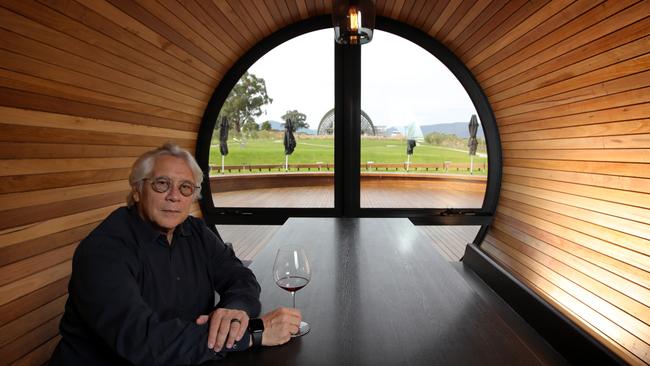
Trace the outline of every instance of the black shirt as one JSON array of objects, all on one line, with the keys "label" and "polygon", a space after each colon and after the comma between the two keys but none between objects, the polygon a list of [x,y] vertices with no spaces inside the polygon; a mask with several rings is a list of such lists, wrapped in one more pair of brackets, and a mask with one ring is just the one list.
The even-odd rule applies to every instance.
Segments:
[{"label": "black shirt", "polygon": [[[219,294],[220,300],[216,307],[245,310],[251,318],[257,316],[260,310],[259,296],[260,288],[252,272],[235,257],[234,252],[212,233],[201,219],[189,217],[174,230],[172,245],[168,244],[166,236],[141,219],[136,208],[122,208],[116,210],[83,240],[75,251],[69,288],[69,295],[60,327],[62,338],[54,353],[50,365],[175,365],[196,364],[225,357],[226,348],[217,354],[207,347],[208,325],[198,325],[194,322],[198,316],[210,313],[215,307],[215,292]],[[241,350],[248,347],[249,337],[248,332],[232,350]]]}]

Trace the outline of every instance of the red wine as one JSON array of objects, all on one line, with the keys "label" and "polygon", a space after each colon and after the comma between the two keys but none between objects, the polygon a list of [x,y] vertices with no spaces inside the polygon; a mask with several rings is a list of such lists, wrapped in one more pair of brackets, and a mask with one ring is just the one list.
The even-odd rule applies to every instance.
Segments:
[{"label": "red wine", "polygon": [[276,281],[276,284],[287,291],[292,292],[298,291],[307,285],[310,279],[304,277],[296,276],[288,276],[280,279]]}]

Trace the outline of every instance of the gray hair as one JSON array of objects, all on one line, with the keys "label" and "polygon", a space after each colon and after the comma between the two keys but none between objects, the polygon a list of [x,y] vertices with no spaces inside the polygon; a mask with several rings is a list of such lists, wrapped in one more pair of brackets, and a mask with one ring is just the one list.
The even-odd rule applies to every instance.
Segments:
[{"label": "gray hair", "polygon": [[150,177],[154,167],[156,159],[161,156],[167,155],[183,159],[192,172],[195,183],[199,188],[194,193],[194,199],[200,199],[200,189],[203,178],[203,173],[195,159],[191,153],[175,144],[167,143],[156,149],[147,152],[140,156],[133,164],[129,178],[129,183],[132,188],[127,197],[127,206],[132,207],[135,203],[133,196],[134,192],[142,193],[143,184],[145,179]]}]

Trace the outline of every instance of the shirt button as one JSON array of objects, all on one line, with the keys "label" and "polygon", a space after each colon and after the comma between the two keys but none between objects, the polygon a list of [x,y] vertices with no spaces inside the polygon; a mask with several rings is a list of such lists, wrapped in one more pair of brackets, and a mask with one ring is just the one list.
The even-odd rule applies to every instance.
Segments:
[{"label": "shirt button", "polygon": [[177,279],[179,282],[180,278],[181,277],[176,277],[176,281]]}]

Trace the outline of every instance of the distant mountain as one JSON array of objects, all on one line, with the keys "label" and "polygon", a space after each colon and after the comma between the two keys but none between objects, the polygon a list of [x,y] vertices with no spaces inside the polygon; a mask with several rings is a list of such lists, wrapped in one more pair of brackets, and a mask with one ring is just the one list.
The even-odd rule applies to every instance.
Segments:
[{"label": "distant mountain", "polygon": [[[456,122],[454,123],[444,123],[440,124],[424,125],[420,126],[424,136],[425,136],[433,132],[448,134],[453,134],[461,138],[469,138],[469,133],[468,126],[469,122]],[[477,132],[477,137],[484,138],[484,134],[481,126],[479,124],[479,128]]]},{"label": "distant mountain", "polygon": [[317,134],[317,130],[313,129],[300,128],[295,132],[300,133],[302,133],[310,135],[315,135]]},{"label": "distant mountain", "polygon": [[[456,122],[454,123],[448,123],[425,125],[421,125],[420,127],[424,136],[430,133],[435,132],[447,134],[453,134],[461,138],[469,138],[468,122]],[[383,136],[389,136],[396,133],[404,134],[404,127],[389,126],[383,132]],[[284,131],[284,123],[276,121],[270,120],[272,130],[279,131]],[[315,135],[318,131],[315,129],[309,129],[299,128],[296,132],[311,135]],[[484,134],[480,125],[477,134],[478,137],[484,138]]]}]

